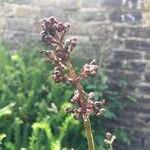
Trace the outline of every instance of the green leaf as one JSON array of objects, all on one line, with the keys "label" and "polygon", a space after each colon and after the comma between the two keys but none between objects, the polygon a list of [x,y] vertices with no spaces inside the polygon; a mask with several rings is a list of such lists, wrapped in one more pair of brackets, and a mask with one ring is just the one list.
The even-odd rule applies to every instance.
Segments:
[{"label": "green leaf", "polygon": [[92,90],[91,91],[96,89],[96,85],[89,85],[91,84],[87,85],[86,89],[88,90]]},{"label": "green leaf", "polygon": [[6,136],[6,134],[0,133],[0,141],[2,141]]},{"label": "green leaf", "polygon": [[0,117],[7,115],[8,115],[12,114],[12,110],[11,109],[15,104],[16,103],[12,103],[0,109]]},{"label": "green leaf", "polygon": [[106,109],[105,114],[104,112],[104,116],[110,119],[115,118],[117,118],[117,116],[112,112]]}]

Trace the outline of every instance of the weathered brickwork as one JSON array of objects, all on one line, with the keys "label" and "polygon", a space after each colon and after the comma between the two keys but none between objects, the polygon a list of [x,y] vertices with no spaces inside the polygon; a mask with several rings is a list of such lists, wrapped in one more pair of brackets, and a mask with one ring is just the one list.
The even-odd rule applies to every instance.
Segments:
[{"label": "weathered brickwork", "polygon": [[[136,11],[129,13],[122,9],[123,0],[0,0],[0,37],[11,45],[11,49],[15,49],[26,39],[31,38],[36,40],[40,40],[39,35],[41,28],[39,25],[39,19],[44,17],[55,16],[63,21],[66,20],[73,25],[69,34],[79,37],[79,49],[82,48],[85,52],[85,54],[91,56],[99,58],[99,55],[105,51],[113,57],[109,58],[109,64],[107,67],[107,73],[109,77],[109,82],[110,84],[109,91],[117,91],[132,94],[136,91],[136,102],[132,102],[120,116],[119,120],[113,122],[110,126],[120,126],[128,132],[131,139],[131,145],[129,148],[127,145],[119,144],[116,147],[117,150],[150,150],[150,75],[150,10]],[[144,0],[144,6],[148,5],[150,7],[150,0]],[[128,83],[121,91],[121,85],[125,84]],[[135,6],[137,1],[138,0],[131,0]]]}]

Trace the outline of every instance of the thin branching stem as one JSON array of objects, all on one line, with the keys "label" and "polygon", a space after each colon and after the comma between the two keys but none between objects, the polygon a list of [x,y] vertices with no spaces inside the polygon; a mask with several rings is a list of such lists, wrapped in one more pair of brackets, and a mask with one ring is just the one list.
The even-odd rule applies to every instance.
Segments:
[{"label": "thin branching stem", "polygon": [[[83,118],[84,125],[86,133],[88,144],[88,149],[91,150],[95,150],[95,146],[93,136],[91,125],[89,117],[90,116],[84,115]],[[72,65],[70,61],[66,61],[68,62],[66,64],[69,71],[70,76],[75,80],[77,79],[77,76]],[[84,97],[83,88],[79,81],[76,83],[76,87],[78,90],[80,95],[81,101],[81,103],[84,103]]]},{"label": "thin branching stem", "polygon": [[113,147],[111,143],[110,146],[110,150],[113,150]]},{"label": "thin branching stem", "polygon": [[90,121],[89,116],[83,116],[84,125],[86,132],[88,144],[88,149],[91,150],[95,150],[95,148],[93,136],[91,125]]}]

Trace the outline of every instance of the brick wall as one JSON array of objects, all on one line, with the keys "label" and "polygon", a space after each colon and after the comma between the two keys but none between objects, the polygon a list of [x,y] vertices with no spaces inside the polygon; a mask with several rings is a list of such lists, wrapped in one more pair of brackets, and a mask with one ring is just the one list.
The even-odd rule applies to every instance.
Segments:
[{"label": "brick wall", "polygon": [[[107,52],[106,58],[109,58],[110,62],[107,69],[107,72],[109,76],[110,91],[119,91],[132,95],[136,93],[137,102],[131,102],[124,112],[120,114],[120,118],[118,121],[114,121],[113,125],[116,126],[118,125],[125,129],[129,134],[131,139],[131,144],[130,148],[125,145],[121,146],[122,145],[117,146],[116,150],[149,150],[150,144],[150,91],[150,18],[150,13],[148,7],[141,12],[137,11],[137,6],[136,4],[137,0],[131,0],[132,2],[129,6],[124,0],[124,7],[122,0],[40,0],[0,0],[0,34],[1,38],[8,42],[11,46],[12,49],[16,49],[25,39],[31,38],[35,40],[39,40],[39,32],[41,29],[38,22],[40,18],[47,17],[53,15],[62,20],[62,21],[66,20],[72,24],[70,35],[76,35],[79,39],[79,49],[82,48],[88,56],[99,57],[105,60],[105,56],[101,57],[98,55]],[[134,12],[130,12],[123,8],[127,8],[133,3]],[[149,6],[150,0],[144,0],[146,5],[144,6]],[[121,86],[127,82],[127,86]]]},{"label": "brick wall", "polygon": [[[109,4],[112,10],[110,13],[110,18],[113,24],[115,32],[115,38],[120,41],[120,45],[114,48],[114,52],[113,59],[108,69],[108,73],[111,85],[112,86],[111,91],[120,91],[124,93],[131,94],[135,95],[136,101],[129,104],[125,110],[120,115],[120,119],[113,124],[116,126],[122,126],[129,134],[131,141],[131,146],[127,146],[121,145],[117,146],[117,149],[122,150],[128,149],[135,150],[148,150],[150,146],[150,114],[149,116],[150,108],[150,84],[149,80],[150,76],[149,72],[150,60],[149,54],[150,46],[150,23],[148,19],[150,15],[150,12],[144,10],[142,12],[134,11],[130,13],[134,16],[130,17],[127,13],[123,13],[122,8],[119,12],[120,7],[118,7],[116,3],[115,5],[117,8],[111,6],[117,1],[113,1],[111,5]],[[150,1],[145,1],[145,5],[149,5]],[[122,21],[122,14],[124,14],[125,21]],[[128,85],[125,85],[127,81]]]}]

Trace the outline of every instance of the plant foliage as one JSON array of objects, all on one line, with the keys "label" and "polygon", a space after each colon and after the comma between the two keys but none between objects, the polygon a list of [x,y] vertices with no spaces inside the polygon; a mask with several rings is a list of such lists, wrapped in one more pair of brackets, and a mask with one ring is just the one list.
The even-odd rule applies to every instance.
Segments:
[{"label": "plant foliage", "polygon": [[[51,78],[49,78],[49,74],[48,70],[53,66],[49,65],[43,65],[43,61],[37,51],[37,50],[41,49],[39,45],[31,50],[28,46],[24,46],[19,50],[10,54],[10,51],[2,45],[0,47],[0,134],[0,141],[2,141],[0,144],[0,149],[11,150],[60,150],[64,148],[69,148],[76,147],[77,150],[85,149],[86,142],[84,130],[82,126],[76,121],[72,119],[72,116],[66,114],[64,110],[68,107],[69,103],[68,103],[73,94],[73,87],[63,84],[59,85],[55,84]],[[105,116],[100,119],[96,119],[93,115],[92,122],[95,130],[94,135],[96,141],[97,147],[103,149],[104,147],[102,143],[107,129],[104,125],[107,121],[118,116],[110,110],[113,108],[123,108],[122,104],[117,101],[117,96],[112,96],[107,99],[111,101],[111,104],[106,107],[107,110]],[[104,97],[103,92],[108,86],[107,82],[108,78],[104,71],[97,76],[96,81],[92,79],[88,81],[83,81],[83,85],[87,91],[94,91],[96,96],[95,95],[95,100]],[[118,134],[120,139],[128,143],[129,143],[128,139],[125,133],[121,134]],[[81,59],[80,63],[75,57],[73,62],[79,64],[76,66],[81,66],[85,60]],[[80,67],[75,69],[79,70]],[[78,134],[75,133],[82,133]]]}]

